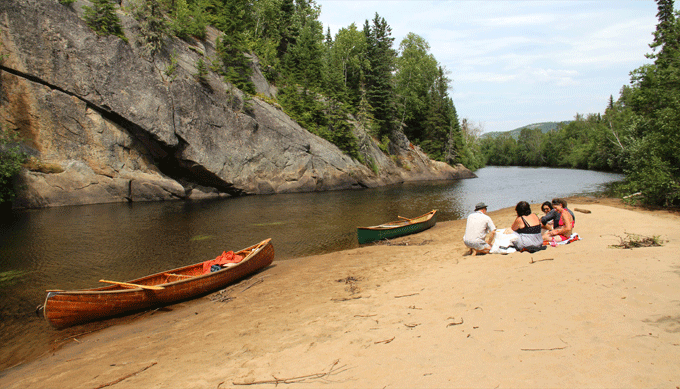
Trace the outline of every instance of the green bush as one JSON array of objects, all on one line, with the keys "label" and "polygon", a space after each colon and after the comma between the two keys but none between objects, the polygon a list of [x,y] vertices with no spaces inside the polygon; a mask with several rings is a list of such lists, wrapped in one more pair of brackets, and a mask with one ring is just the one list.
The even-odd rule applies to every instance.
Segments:
[{"label": "green bush", "polygon": [[196,80],[200,83],[204,85],[208,85],[207,74],[208,76],[208,68],[203,59],[204,58],[199,58],[196,65],[197,73],[194,75]]},{"label": "green bush", "polygon": [[165,40],[169,33],[169,27],[161,8],[156,0],[137,0],[130,3],[130,8],[132,16],[139,22],[140,34],[138,38],[138,43],[144,51],[152,56],[163,49]]},{"label": "green bush", "polygon": [[232,84],[244,92],[251,94],[256,94],[255,87],[250,78],[252,71],[250,67],[250,61],[243,53],[243,48],[241,38],[232,36],[224,35],[217,40],[216,47],[216,51],[221,63],[219,69],[219,73],[223,76],[225,81]]},{"label": "green bush", "polygon": [[622,188],[630,193],[641,193],[641,199],[643,203],[665,206],[680,206],[680,183],[678,179],[678,167],[671,166],[667,160],[658,156],[656,151],[657,143],[647,139],[635,144],[628,163],[626,182]]},{"label": "green bush", "polygon": [[178,67],[178,56],[175,50],[170,56],[170,63],[165,70],[165,75],[169,77],[170,81],[174,81],[177,76],[175,73]]},{"label": "green bush", "polygon": [[15,196],[13,184],[14,177],[20,172],[22,165],[26,159],[25,153],[21,152],[19,145],[19,138],[16,133],[6,130],[0,127],[0,203],[11,202]]},{"label": "green bush", "polygon": [[105,36],[110,35],[115,35],[127,42],[127,38],[125,37],[121,23],[116,13],[113,3],[109,0],[92,0],[92,6],[82,6],[85,12],[83,17],[88,26],[94,30],[97,34]]},{"label": "green bush", "polygon": [[186,0],[177,0],[173,10],[171,13],[173,20],[169,23],[174,34],[181,39],[186,40],[192,36],[200,39],[204,39],[206,35],[206,30],[207,22],[201,3],[195,3],[190,7]]}]

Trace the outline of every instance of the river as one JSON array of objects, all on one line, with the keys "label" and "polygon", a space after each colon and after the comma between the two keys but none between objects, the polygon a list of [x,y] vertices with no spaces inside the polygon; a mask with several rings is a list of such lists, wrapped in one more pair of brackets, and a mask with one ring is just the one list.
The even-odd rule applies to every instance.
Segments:
[{"label": "river", "polygon": [[412,183],[372,189],[313,193],[267,195],[202,201],[89,205],[18,211],[3,216],[0,226],[0,369],[37,358],[66,337],[83,332],[86,328],[55,330],[35,314],[35,308],[43,302],[46,289],[79,289],[100,286],[99,279],[123,281],[216,257],[224,250],[238,250],[270,237],[274,243],[277,261],[357,247],[356,227],[379,224],[401,216],[414,217],[438,208],[438,221],[464,219],[479,201],[487,202],[490,211],[513,206],[520,200],[536,203],[558,197],[597,193],[603,189],[605,184],[622,179],[622,175],[582,170],[508,167],[487,167],[476,172],[478,178],[465,180]]}]

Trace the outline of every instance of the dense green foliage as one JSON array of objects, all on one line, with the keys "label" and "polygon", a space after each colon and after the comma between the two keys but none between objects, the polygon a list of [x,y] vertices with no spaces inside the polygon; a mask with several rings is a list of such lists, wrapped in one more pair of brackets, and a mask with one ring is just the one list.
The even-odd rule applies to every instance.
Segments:
[{"label": "dense green foliage", "polygon": [[124,34],[122,26],[117,14],[114,6],[111,0],[92,0],[92,6],[84,6],[84,20],[97,34],[104,35],[115,35],[126,41],[128,41]]},{"label": "dense green foliage", "polygon": [[477,127],[466,119],[465,118],[460,121],[460,128],[461,140],[463,144],[462,151],[459,157],[462,164],[472,170],[475,170],[485,166],[486,160],[481,148],[481,140],[480,136],[482,129]]},{"label": "dense green foliage", "polygon": [[13,179],[19,172],[23,163],[25,162],[26,156],[21,151],[18,145],[19,141],[18,136],[13,132],[4,129],[0,126],[0,204],[11,201],[14,197]]},{"label": "dense green foliage", "polygon": [[203,59],[204,58],[199,58],[195,66],[197,71],[194,75],[195,79],[201,84],[205,86],[209,86],[207,78],[208,72],[208,68]]},{"label": "dense green foliage", "polygon": [[654,64],[641,67],[632,73],[632,89],[629,102],[632,113],[632,119],[626,132],[630,138],[627,163],[625,170],[628,176],[628,190],[641,192],[648,203],[680,206],[680,148],[677,143],[680,138],[680,25],[678,12],[674,11],[674,0],[657,0],[659,23],[654,34],[654,40],[650,47],[655,51],[648,57],[654,60]]},{"label": "dense green foliage", "polygon": [[621,171],[621,151],[617,141],[616,134],[607,124],[615,121],[613,116],[619,113],[612,108],[607,110],[604,116],[596,114],[592,114],[585,117],[577,114],[573,121],[559,124],[555,130],[544,132],[539,128],[522,128],[516,138],[512,133],[503,133],[493,137],[485,137],[480,141],[487,165],[546,166],[611,171]]},{"label": "dense green foliage", "polygon": [[421,37],[410,32],[405,39],[401,42],[399,50],[401,54],[397,59],[397,70],[395,77],[397,100],[397,115],[404,132],[413,142],[418,144],[434,159],[451,162],[456,161],[462,162],[460,153],[465,149],[463,138],[456,110],[452,100],[448,95],[450,80],[443,69],[429,52],[429,44]]},{"label": "dense green foliage", "polygon": [[621,189],[627,193],[641,193],[640,199],[647,204],[670,206],[680,206],[680,107],[680,14],[674,10],[674,0],[657,0],[659,21],[651,46],[653,53],[647,56],[655,62],[631,71],[631,85],[622,87],[618,100],[610,99],[603,114],[577,115],[574,121],[544,134],[537,130],[523,129],[516,141],[511,135],[500,135],[496,138],[486,138],[481,141],[481,148],[488,164],[499,165],[547,166],[617,171],[626,173],[626,180]]},{"label": "dense green foliage", "polygon": [[372,25],[366,20],[363,30],[366,41],[366,50],[367,66],[364,70],[364,79],[367,101],[372,111],[374,128],[378,138],[389,137],[395,127],[395,96],[391,76],[395,66],[396,52],[392,47],[394,39],[391,35],[391,29],[383,18],[376,13]]},{"label": "dense green foliage", "polygon": [[186,0],[176,0],[174,9],[172,9],[172,19],[170,26],[174,35],[182,39],[188,39],[193,36],[199,39],[204,39],[206,35],[207,20],[204,12],[205,2],[195,2],[190,6]]},{"label": "dense green foliage", "polygon": [[164,45],[164,41],[168,35],[169,31],[169,27],[167,21],[163,16],[161,7],[155,0],[138,0],[131,3],[131,9],[133,17],[139,22],[140,30],[139,45],[143,47],[144,51],[149,54],[153,55],[161,50]]}]

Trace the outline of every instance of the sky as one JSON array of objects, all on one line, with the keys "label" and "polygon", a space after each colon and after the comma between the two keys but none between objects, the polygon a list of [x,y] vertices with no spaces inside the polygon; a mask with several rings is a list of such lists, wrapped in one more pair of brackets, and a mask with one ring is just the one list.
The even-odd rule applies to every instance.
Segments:
[{"label": "sky", "polygon": [[360,30],[367,19],[371,22],[377,12],[392,29],[395,50],[410,31],[422,37],[430,44],[430,52],[447,71],[452,82],[449,92],[461,120],[465,118],[484,132],[508,131],[533,123],[573,120],[576,114],[603,113],[611,95],[617,100],[622,86],[630,84],[630,71],[650,62],[644,55],[652,52],[650,46],[657,23],[655,2],[651,0],[543,1],[523,1],[501,0],[473,1],[315,0],[321,8],[320,20],[324,26],[324,34],[329,27],[332,35],[354,22]]}]

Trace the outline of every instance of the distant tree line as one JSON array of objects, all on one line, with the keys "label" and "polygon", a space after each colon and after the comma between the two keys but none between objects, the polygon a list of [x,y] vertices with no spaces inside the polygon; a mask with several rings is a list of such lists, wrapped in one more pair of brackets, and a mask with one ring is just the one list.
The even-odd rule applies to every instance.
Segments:
[{"label": "distant tree line", "polygon": [[[140,23],[142,39],[139,43],[145,46],[152,55],[162,49],[164,36],[173,35],[183,39],[205,39],[206,25],[211,25],[225,33],[217,42],[218,58],[210,58],[201,63],[202,74],[196,76],[199,81],[205,81],[206,67],[222,76],[225,80],[247,93],[255,94],[254,86],[249,78],[251,73],[250,62],[244,53],[252,53],[258,56],[264,76],[278,88],[277,101],[288,115],[309,131],[329,140],[349,155],[361,161],[360,149],[364,147],[352,132],[353,123],[358,122],[367,128],[386,153],[390,153],[391,142],[397,132],[403,132],[411,142],[419,146],[433,159],[452,163],[461,163],[473,170],[482,166],[482,160],[467,144],[454,104],[447,92],[452,81],[444,68],[429,51],[431,47],[423,38],[413,33],[408,34],[395,50],[390,25],[377,14],[360,28],[353,24],[341,29],[332,37],[329,29],[324,33],[322,24],[319,20],[320,8],[313,0],[132,0],[132,14]],[[85,8],[85,20],[97,33],[117,35],[125,39],[114,11],[115,0],[91,0],[92,5]],[[60,0],[69,7],[72,0]]]},{"label": "distant tree line", "polygon": [[[619,120],[616,107],[620,102],[612,103],[603,114],[576,115],[573,121],[558,123],[556,129],[544,131],[538,128],[523,127],[517,136],[507,133],[501,133],[494,137],[483,137],[479,140],[481,152],[487,165],[503,166],[545,166],[619,172],[623,171],[622,149],[617,135],[609,124]],[[627,91],[631,88],[623,87]]]},{"label": "distant tree line", "polygon": [[622,88],[616,102],[611,95],[604,114],[576,115],[575,120],[551,132],[543,133],[537,129],[522,129],[517,141],[508,135],[491,138],[476,139],[487,164],[495,165],[545,166],[605,170],[625,173],[626,180],[619,190],[622,194],[640,194],[639,199],[648,204],[680,207],[680,13],[674,10],[674,0],[657,0],[658,12],[658,22],[651,47],[653,53],[646,55],[655,62],[631,71],[631,84]]}]

